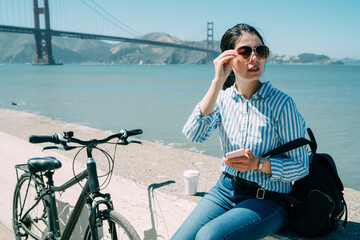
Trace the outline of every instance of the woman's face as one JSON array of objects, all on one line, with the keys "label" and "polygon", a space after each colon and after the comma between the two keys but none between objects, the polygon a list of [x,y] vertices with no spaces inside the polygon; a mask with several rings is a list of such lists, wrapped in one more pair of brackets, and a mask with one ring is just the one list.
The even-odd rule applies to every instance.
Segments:
[{"label": "woman's face", "polygon": [[247,46],[252,47],[253,51],[248,59],[244,59],[244,57],[240,55],[235,58],[232,63],[232,69],[234,72],[237,81],[251,81],[258,80],[261,76],[263,72],[265,63],[265,59],[260,59],[254,52],[254,48],[258,46],[264,45],[258,36],[254,34],[246,33],[245,31],[239,39],[236,44],[234,50],[238,50],[240,47]]}]

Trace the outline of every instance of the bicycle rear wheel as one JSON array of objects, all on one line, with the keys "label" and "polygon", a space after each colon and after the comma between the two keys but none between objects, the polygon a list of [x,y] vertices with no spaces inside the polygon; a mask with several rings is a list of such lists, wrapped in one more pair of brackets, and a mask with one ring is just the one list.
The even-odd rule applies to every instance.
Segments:
[{"label": "bicycle rear wheel", "polygon": [[32,175],[28,173],[24,173],[19,179],[14,192],[13,203],[13,229],[17,240],[26,239],[30,237],[37,239],[47,239],[52,236],[49,233],[49,225],[48,210],[46,206],[45,200],[39,198],[39,192],[45,188],[41,180]]},{"label": "bicycle rear wheel", "polygon": [[[112,210],[107,209],[102,211],[103,224],[99,227],[97,227],[99,240],[112,240],[116,239],[121,240],[141,240],[134,228],[127,219],[120,214]],[[85,235],[84,240],[92,240],[90,226],[88,226]]]}]

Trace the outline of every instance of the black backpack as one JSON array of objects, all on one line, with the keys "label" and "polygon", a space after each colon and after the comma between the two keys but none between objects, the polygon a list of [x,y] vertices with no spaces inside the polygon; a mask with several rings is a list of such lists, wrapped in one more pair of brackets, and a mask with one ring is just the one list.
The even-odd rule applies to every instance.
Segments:
[{"label": "black backpack", "polygon": [[289,225],[290,229],[296,232],[309,237],[319,237],[327,234],[338,228],[339,222],[345,212],[345,218],[342,227],[343,229],[347,223],[347,208],[343,193],[344,187],[338,175],[336,166],[332,157],[325,153],[316,153],[317,145],[312,131],[308,127],[307,131],[311,141],[304,138],[296,139],[277,148],[264,155],[264,157],[279,155],[283,153],[308,144],[311,150],[309,168],[309,173],[306,177],[294,182],[291,195],[295,197],[292,201],[289,213]]}]

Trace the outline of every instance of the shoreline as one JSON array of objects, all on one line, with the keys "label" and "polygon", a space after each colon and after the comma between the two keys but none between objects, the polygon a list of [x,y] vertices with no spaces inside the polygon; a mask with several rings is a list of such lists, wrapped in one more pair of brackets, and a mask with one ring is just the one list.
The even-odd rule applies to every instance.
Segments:
[{"label": "shoreline", "polygon": [[[142,139],[143,145],[134,144],[118,147],[114,173],[113,177],[109,186],[105,191],[111,192],[116,210],[123,214],[134,226],[142,239],[145,231],[151,228],[149,201],[147,197],[147,185],[173,180],[175,183],[156,190],[156,195],[167,226],[162,222],[160,210],[157,214],[159,218],[159,225],[158,234],[162,235],[167,239],[167,231],[171,237],[205,192],[215,185],[220,173],[220,159],[147,141]],[[71,168],[72,158],[76,152],[50,151],[42,153],[41,148],[47,144],[28,144],[28,136],[33,134],[38,135],[50,135],[56,132],[74,131],[76,137],[86,139],[106,137],[110,132],[60,121],[24,112],[0,108],[0,141],[2,153],[0,160],[3,164],[0,176],[2,187],[12,194],[1,198],[0,205],[3,209],[0,220],[6,227],[11,229],[11,213],[12,195],[16,180],[14,165],[18,163],[25,163],[28,158],[45,155],[53,155],[63,162],[63,167],[55,172],[55,184],[61,184],[65,180],[72,176]],[[360,235],[360,191],[345,188],[345,196],[349,210],[348,225],[345,230],[335,232],[330,239],[357,239]],[[200,177],[197,196],[186,196],[184,192],[184,182],[182,174],[186,169],[195,169],[200,171]],[[265,239],[298,239],[286,234],[283,236],[270,236]],[[108,163],[97,162],[99,169],[105,171]],[[76,197],[63,196],[69,204]],[[112,156],[113,148],[104,147]],[[77,166],[81,167],[82,163],[77,160]]]}]

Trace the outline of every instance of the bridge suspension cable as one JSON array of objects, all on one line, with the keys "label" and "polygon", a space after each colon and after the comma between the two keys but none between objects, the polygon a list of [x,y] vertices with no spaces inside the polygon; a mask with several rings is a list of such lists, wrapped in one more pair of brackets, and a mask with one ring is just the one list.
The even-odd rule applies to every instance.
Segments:
[{"label": "bridge suspension cable", "polygon": [[[102,18],[116,27],[117,27],[131,35],[136,36],[136,37],[140,35],[142,34],[140,33],[123,23],[112,15],[98,4],[95,1],[91,0],[91,2],[98,8],[96,8],[88,3],[84,0],[81,0],[86,6],[92,10],[97,14],[102,17]],[[122,26],[118,25],[120,24],[124,26]],[[100,12],[102,11],[103,13]],[[115,20],[116,22],[113,21]]]},{"label": "bridge suspension cable", "polygon": [[199,30],[183,40],[188,41],[197,41],[199,37],[203,37],[204,39],[202,39],[203,41],[205,38],[207,29],[206,31],[206,24],[203,24]]},{"label": "bridge suspension cable", "polygon": [[[103,7],[96,0],[60,0],[49,0],[51,21],[51,28],[55,30],[79,32],[114,36],[131,37],[138,37],[144,35],[120,20]],[[80,10],[82,14],[78,14]]]},{"label": "bridge suspension cable", "polygon": [[93,0],[90,1],[92,2],[97,6],[104,12],[113,19],[117,22],[122,25],[126,28],[130,30],[132,33],[133,31],[133,35],[136,36],[136,35],[139,36],[143,35],[143,34],[135,30],[124,23],[112,15],[97,3]]},{"label": "bridge suspension cable", "polygon": [[33,25],[33,21],[32,20],[29,24],[28,12],[33,8],[29,8],[29,1],[21,0],[14,0],[10,1],[6,0],[1,0],[0,3],[0,24],[18,26],[30,26],[31,22]]}]

